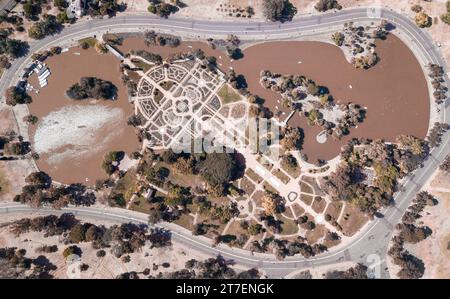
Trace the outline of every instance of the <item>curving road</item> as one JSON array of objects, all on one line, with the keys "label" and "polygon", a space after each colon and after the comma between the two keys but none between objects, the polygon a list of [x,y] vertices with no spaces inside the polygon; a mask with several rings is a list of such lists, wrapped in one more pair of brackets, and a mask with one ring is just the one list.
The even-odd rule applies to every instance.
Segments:
[{"label": "curving road", "polygon": [[[427,32],[417,27],[407,17],[385,9],[374,10],[363,8],[359,8],[323,14],[306,16],[287,23],[227,22],[201,21],[174,18],[162,19],[150,16],[122,16],[111,19],[95,19],[76,24],[66,28],[60,34],[30,43],[30,54],[14,61],[11,67],[0,80],[0,94],[4,95],[4,90],[16,82],[27,64],[32,53],[45,49],[53,45],[59,45],[104,32],[133,32],[153,29],[173,33],[187,38],[204,37],[221,37],[230,33],[238,36],[243,40],[262,40],[283,39],[315,34],[319,32],[330,31],[335,26],[340,26],[347,21],[361,21],[387,19],[396,26],[405,41],[424,64],[430,62],[445,66],[445,62]],[[389,277],[385,262],[387,247],[394,227],[399,221],[417,191],[418,192],[450,151],[450,131],[443,136],[442,146],[433,149],[421,168],[411,175],[400,192],[395,195],[395,206],[383,210],[384,217],[367,224],[362,232],[343,248],[337,247],[319,256],[307,259],[298,256],[289,257],[282,261],[275,260],[273,256],[264,254],[251,255],[249,252],[224,246],[212,247],[209,241],[201,237],[194,237],[188,231],[172,224],[161,224],[173,231],[173,239],[189,248],[195,249],[208,254],[221,254],[240,264],[264,269],[271,277],[282,277],[293,270],[309,267],[328,265],[343,261],[354,261],[373,265],[376,277]],[[147,215],[118,209],[106,209],[79,207],[72,207],[62,210],[66,212],[72,212],[81,217],[104,219],[119,222],[133,221],[147,223]],[[0,213],[16,213],[33,212],[31,208],[13,203],[0,204]],[[442,121],[448,122],[449,109],[447,101],[442,112]],[[63,212],[49,209],[41,209],[45,213],[59,213]],[[447,86],[450,86],[448,78],[446,78]]]}]

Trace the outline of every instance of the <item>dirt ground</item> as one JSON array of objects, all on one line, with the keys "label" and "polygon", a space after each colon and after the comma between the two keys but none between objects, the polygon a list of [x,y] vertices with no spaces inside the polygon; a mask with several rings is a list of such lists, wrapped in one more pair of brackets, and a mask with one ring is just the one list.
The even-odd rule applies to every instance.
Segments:
[{"label": "dirt ground", "polygon": [[303,278],[302,272],[309,271],[312,277],[310,278],[315,279],[319,279],[323,278],[326,273],[330,271],[344,271],[352,267],[356,266],[356,264],[352,262],[340,262],[342,263],[335,264],[328,266],[323,266],[311,268],[303,269],[299,271],[294,271],[288,274],[285,278],[292,279],[299,279]]},{"label": "dirt ground", "polygon": [[25,179],[31,172],[35,171],[33,166],[28,160],[24,159],[25,160],[15,160],[6,162],[4,161],[0,161],[0,182],[2,186],[2,190],[0,192],[0,202],[7,202],[12,201],[13,197],[17,194],[21,193],[22,188],[25,184]]},{"label": "dirt ground", "polygon": [[431,182],[425,189],[433,194],[439,202],[435,207],[426,207],[423,213],[423,217],[419,219],[419,223],[430,227],[433,232],[432,235],[425,240],[415,245],[407,245],[407,249],[412,251],[418,257],[423,260],[426,269],[423,278],[427,278],[450,279],[450,188],[450,174],[439,171]]}]

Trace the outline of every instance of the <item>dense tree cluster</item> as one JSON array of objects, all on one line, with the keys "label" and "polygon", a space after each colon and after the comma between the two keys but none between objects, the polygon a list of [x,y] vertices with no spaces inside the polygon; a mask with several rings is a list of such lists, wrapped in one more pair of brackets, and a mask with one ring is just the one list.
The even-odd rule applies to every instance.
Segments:
[{"label": "dense tree cluster", "polygon": [[291,154],[286,154],[281,157],[281,164],[284,165],[291,170],[294,170],[299,166],[298,163],[297,159]]},{"label": "dense tree cluster", "polygon": [[299,236],[297,240],[292,241],[276,239],[272,237],[265,238],[259,241],[255,241],[251,242],[250,246],[250,250],[256,252],[269,252],[274,254],[279,259],[283,259],[287,256],[292,256],[300,253],[303,257],[308,258],[316,255],[322,253],[327,250],[327,247],[321,244],[309,245],[304,238]]},{"label": "dense tree cluster", "polygon": [[[186,154],[176,154],[170,149],[161,154],[160,159],[169,164],[174,164],[175,170],[181,173],[184,173],[200,175],[208,185],[210,193],[213,195],[220,196],[225,194],[226,188],[230,182],[236,179],[241,175],[242,167],[237,159],[237,154],[224,152],[222,153],[203,153],[194,155]],[[155,177],[160,186],[164,180],[161,176],[163,174],[156,171],[151,167],[148,162],[144,160],[138,170],[152,180]],[[152,177],[148,177],[150,173]]]},{"label": "dense tree cluster", "polygon": [[[335,200],[351,201],[363,211],[373,215],[380,207],[388,205],[392,202],[392,198],[393,194],[396,190],[398,180],[417,168],[427,156],[429,150],[427,142],[408,135],[403,135],[398,137],[396,144],[388,144],[380,140],[373,141],[364,139],[354,139],[347,145],[343,149],[341,155],[344,160],[332,174],[324,178],[323,183],[324,190]],[[365,182],[365,175],[363,170],[368,167],[372,167],[374,172],[374,178],[373,182]]]},{"label": "dense tree cluster", "polygon": [[303,130],[299,127],[291,127],[287,126],[283,128],[283,133],[281,141],[281,144],[285,150],[290,151],[295,150],[299,150],[301,149],[303,144],[304,136]]},{"label": "dense tree cluster", "polygon": [[366,279],[368,278],[367,273],[368,267],[360,263],[359,263],[354,267],[352,267],[344,271],[330,271],[325,274],[325,278],[328,279]]},{"label": "dense tree cluster", "polygon": [[172,14],[176,13],[179,9],[183,7],[183,3],[180,1],[172,1],[172,4],[161,0],[148,0],[149,4],[147,10],[151,13],[161,17],[166,18],[171,14]]},{"label": "dense tree cluster", "polygon": [[103,160],[102,163],[102,167],[105,172],[109,175],[111,175],[118,170],[118,166],[120,162],[124,157],[125,153],[122,151],[111,151],[105,155]]},{"label": "dense tree cluster", "polygon": [[98,16],[115,16],[116,12],[124,11],[126,7],[124,4],[119,4],[118,5],[117,0],[104,0],[100,1],[92,0],[87,0],[87,7],[84,11],[89,15],[93,17]]},{"label": "dense tree cluster", "polygon": [[47,0],[27,0],[23,3],[22,7],[24,15],[28,20],[32,20],[34,21],[38,20],[40,13],[41,15],[42,10],[42,6],[47,4]]},{"label": "dense tree cluster", "polygon": [[8,88],[5,92],[6,103],[7,105],[14,106],[18,104],[27,104],[31,103],[32,99],[31,96],[29,96],[24,88],[17,86],[13,86]]},{"label": "dense tree cluster", "polygon": [[283,197],[282,197],[278,194],[267,191],[265,192],[267,193],[263,196],[262,201],[262,206],[264,209],[266,215],[271,216],[275,215],[275,214],[284,212],[285,208],[285,201]]},{"label": "dense tree cluster", "polygon": [[0,32],[4,32],[6,30],[10,32],[10,33],[14,30],[18,30],[16,31],[21,32],[25,31],[25,29],[23,26],[23,18],[17,14],[3,14],[1,15],[0,16],[0,23],[4,24],[8,23],[12,25],[13,25],[14,29],[13,28],[7,29],[1,29]]},{"label": "dense tree cluster", "polygon": [[449,25],[450,25],[450,1],[447,1],[446,4],[446,8],[447,12],[441,15],[441,20],[445,23]]},{"label": "dense tree cluster", "polygon": [[4,248],[0,248],[0,278],[3,279],[48,279],[54,277],[48,273],[51,271],[56,270],[56,266],[49,262],[47,258],[41,255],[34,259],[26,257],[26,249],[18,249],[14,247],[8,247]]},{"label": "dense tree cluster", "polygon": [[432,24],[432,18],[427,14],[423,11],[419,11],[414,17],[414,20],[417,26],[418,26],[421,28],[430,27]]},{"label": "dense tree cluster", "polygon": [[[416,220],[422,217],[421,213],[427,205],[428,206],[433,206],[437,204],[437,200],[430,194],[427,192],[423,191],[419,193],[418,193],[416,197],[413,201],[413,204],[408,207],[408,209],[403,216],[402,221],[407,224],[413,224],[417,221]],[[409,230],[414,229],[411,227],[409,227],[405,229],[405,231],[409,229]],[[427,232],[429,230],[424,230],[423,232]]]},{"label": "dense tree cluster", "polygon": [[427,238],[432,233],[430,229],[427,227],[418,227],[414,224],[410,224],[402,223],[403,224],[398,224],[397,227],[400,231],[399,236],[404,242],[414,244],[418,243]]},{"label": "dense tree cluster", "polygon": [[441,104],[442,103],[446,100],[447,87],[445,86],[444,71],[443,67],[435,64],[430,63],[428,66],[428,70],[429,70],[428,76],[432,79],[432,85],[434,89],[433,95],[437,104]]},{"label": "dense tree cluster", "polygon": [[[8,55],[12,58],[16,58],[22,56],[26,51],[28,47],[27,43],[23,41],[9,38],[10,32],[7,30],[4,29],[0,30],[0,54]],[[5,68],[9,62],[10,61],[6,60],[6,56],[2,56],[2,66],[0,66],[0,67]]]},{"label": "dense tree cluster", "polygon": [[260,277],[260,273],[256,269],[252,269],[245,271],[237,272],[230,267],[233,263],[224,259],[221,255],[214,258],[210,258],[203,261],[198,261],[193,259],[186,262],[185,269],[179,270],[173,272],[161,273],[155,278],[182,279],[256,279]]},{"label": "dense tree cluster", "polygon": [[214,49],[218,48],[225,51],[230,58],[235,59],[239,59],[243,57],[243,53],[241,51],[239,47],[240,43],[240,39],[235,35],[231,34],[229,34],[225,40],[223,39],[213,39],[211,38],[207,40],[210,46]]},{"label": "dense tree cluster", "polygon": [[161,56],[161,55],[149,52],[144,50],[140,50],[136,51],[133,50],[132,52],[131,50],[131,54],[136,55],[150,62],[158,65],[162,64],[163,60]]},{"label": "dense tree cluster", "polygon": [[324,119],[321,112],[325,109],[333,109],[336,105],[333,100],[333,98],[329,93],[328,88],[318,85],[312,80],[300,75],[294,75],[286,76],[266,70],[260,72],[260,83],[263,87],[278,93],[282,96],[284,106],[300,111],[302,116],[306,117],[309,125],[318,125],[323,128],[328,136],[333,136],[338,139],[349,133],[349,128],[355,126],[363,120],[366,111],[358,105],[352,103],[344,104],[340,104],[337,108],[344,112],[342,116],[333,122]]},{"label": "dense tree cluster", "polygon": [[155,31],[151,30],[152,31],[148,31],[144,32],[144,40],[147,45],[153,45],[162,46],[175,47],[179,46],[181,42],[181,38],[173,35],[168,34],[156,33]]},{"label": "dense tree cluster", "polygon": [[47,14],[49,15],[44,15],[39,21],[35,23],[29,28],[28,33],[29,37],[33,38],[34,39],[42,39],[48,35],[52,35],[58,32],[62,29],[62,25],[58,21],[54,15],[53,15]]},{"label": "dense tree cluster", "polygon": [[448,172],[450,172],[450,155],[448,155],[440,166],[439,165],[440,170]]},{"label": "dense tree cluster", "polygon": [[297,12],[297,9],[287,0],[263,0],[263,13],[265,18],[271,21],[290,21]]},{"label": "dense tree cluster", "polygon": [[448,130],[449,126],[447,123],[443,123],[435,122],[432,129],[429,132],[427,139],[429,142],[430,147],[436,147],[440,145],[442,141],[442,135]]},{"label": "dense tree cluster", "polygon": [[16,156],[24,155],[30,152],[31,151],[29,142],[22,141],[21,137],[19,136],[18,140],[16,140],[17,136],[16,135],[13,131],[3,136],[0,136],[0,150],[3,150],[3,155]]},{"label": "dense tree cluster", "polygon": [[211,153],[206,155],[204,159],[199,161],[198,165],[198,169],[199,173],[206,182],[212,187],[220,186],[224,187],[229,182],[236,179],[240,172],[241,166],[237,160],[234,154],[224,153]]},{"label": "dense tree cluster", "polygon": [[117,95],[117,87],[113,83],[94,77],[83,77],[80,79],[80,83],[76,83],[71,86],[66,92],[67,96],[75,100],[81,100],[89,98],[108,100],[115,99]]},{"label": "dense tree cluster", "polygon": [[425,271],[425,266],[423,261],[413,255],[407,250],[403,249],[404,241],[400,236],[394,236],[392,243],[393,243],[388,252],[388,254],[392,259],[393,263],[401,267],[400,271],[397,274],[399,278],[404,279],[417,279],[422,277]]},{"label": "dense tree cluster", "polygon": [[[44,232],[44,236],[63,236],[69,244],[76,244],[89,241],[94,249],[111,248],[111,253],[118,258],[131,253],[138,251],[148,243],[150,248],[171,246],[171,235],[169,231],[158,228],[150,229],[145,225],[138,225],[131,223],[127,223],[120,225],[114,225],[110,227],[100,226],[89,223],[82,223],[73,216],[75,215],[66,213],[59,216],[51,215],[42,217],[26,218],[14,221],[10,226],[10,231],[18,236],[31,231],[36,232]],[[68,249],[64,256],[75,253]],[[54,251],[50,247],[48,251]],[[76,248],[72,246],[72,250]]]},{"label": "dense tree cluster", "polygon": [[53,215],[31,218],[24,218],[17,220],[10,224],[9,228],[11,233],[19,237],[22,234],[30,232],[43,232],[45,237],[62,235],[63,233],[67,232],[75,225],[80,222],[71,214],[65,213],[58,217],[58,216]]},{"label": "dense tree cluster", "polygon": [[421,214],[426,206],[433,206],[437,204],[437,201],[430,193],[423,191],[416,195],[416,197],[403,216],[402,223],[398,224],[396,227],[398,234],[393,237],[392,244],[388,252],[389,256],[393,259],[394,264],[398,265],[402,268],[398,273],[399,278],[406,279],[416,279],[423,276],[425,269],[425,265],[421,260],[414,256],[404,249],[404,243],[410,243],[415,244],[427,238],[432,232],[430,228],[426,226],[416,226],[417,220],[423,216]]},{"label": "dense tree cluster", "polygon": [[324,12],[331,9],[338,9],[338,10],[342,9],[342,7],[338,2],[337,0],[319,0],[314,7],[314,8],[320,12]]},{"label": "dense tree cluster", "polygon": [[14,197],[14,201],[30,205],[31,207],[38,208],[44,205],[50,205],[54,208],[59,209],[65,207],[70,204],[88,206],[92,205],[95,201],[95,197],[94,193],[88,190],[87,187],[81,184],[77,183],[66,186],[53,186],[51,178],[44,172],[38,172],[31,173],[25,180],[27,184],[22,188],[22,192]]},{"label": "dense tree cluster", "polygon": [[378,26],[354,26],[352,22],[345,23],[344,26],[343,32],[336,32],[332,34],[331,39],[337,46],[346,48],[350,52],[352,65],[361,69],[367,69],[375,65],[379,60],[375,50],[374,39],[386,39],[389,31],[389,23],[383,19]]}]

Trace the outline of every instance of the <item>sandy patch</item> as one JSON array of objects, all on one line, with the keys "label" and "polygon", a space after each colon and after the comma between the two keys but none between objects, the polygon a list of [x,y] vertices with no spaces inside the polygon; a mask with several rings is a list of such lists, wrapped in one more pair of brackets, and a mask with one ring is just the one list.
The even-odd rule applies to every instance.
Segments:
[{"label": "sandy patch", "polygon": [[427,206],[422,214],[424,216],[417,221],[422,225],[429,226],[433,232],[432,235],[425,240],[415,245],[410,245],[404,246],[424,262],[425,266],[425,272],[423,278],[429,278],[446,279],[450,278],[450,192],[444,190],[450,189],[450,174],[438,171],[435,175],[433,180],[425,190],[432,193],[439,201],[438,205],[431,207]]},{"label": "sandy patch", "polygon": [[[118,275],[125,272],[134,271],[140,272],[147,268],[150,268],[150,274],[155,276],[160,272],[165,272],[183,269],[186,262],[191,259],[203,260],[210,257],[192,250],[188,250],[180,244],[173,242],[172,246],[161,248],[156,248],[150,249],[148,243],[143,247],[141,251],[130,254],[131,260],[129,263],[123,263],[120,258],[116,258],[110,253],[110,249],[105,248],[106,256],[101,258],[96,257],[97,250],[92,249],[91,243],[83,243],[75,244],[82,249],[81,262],[89,265],[88,271],[81,272],[81,278],[114,278]],[[27,249],[27,257],[35,258],[43,253],[36,253],[36,248],[43,245],[58,245],[58,251],[54,253],[49,253],[44,255],[58,268],[50,273],[56,278],[68,278],[67,272],[68,266],[65,261],[62,254],[63,250],[68,246],[61,243],[62,239],[60,236],[44,237],[42,232],[33,232],[25,233],[17,237],[10,233],[8,227],[3,227],[0,225],[0,247],[14,247]],[[41,215],[34,213],[32,214],[14,215],[5,215],[0,224],[19,219],[23,217],[28,217],[33,218]],[[97,225],[102,224],[109,227],[115,223],[103,221],[87,221]],[[170,266],[166,268],[161,265],[167,262]],[[158,270],[153,270],[153,264],[158,265]],[[140,273],[140,278],[145,277]]]},{"label": "sandy patch", "polygon": [[39,155],[48,154],[52,156],[47,160],[49,164],[55,164],[68,157],[90,156],[104,149],[108,141],[115,136],[123,125],[115,121],[123,117],[123,111],[118,108],[113,108],[97,104],[84,106],[80,105],[72,105],[66,106],[56,111],[51,112],[41,120],[34,136],[34,148]]}]

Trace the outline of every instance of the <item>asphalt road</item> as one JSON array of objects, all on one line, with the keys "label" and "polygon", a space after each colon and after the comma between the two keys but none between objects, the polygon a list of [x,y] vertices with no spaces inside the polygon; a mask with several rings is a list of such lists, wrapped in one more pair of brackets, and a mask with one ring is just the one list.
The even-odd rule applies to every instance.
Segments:
[{"label": "asphalt road", "polygon": [[[16,60],[0,80],[0,91],[2,96],[5,89],[15,83],[27,63],[31,54],[51,46],[106,32],[133,32],[154,29],[170,32],[185,37],[212,37],[223,36],[231,33],[237,35],[243,40],[273,40],[311,34],[350,21],[359,21],[385,19],[390,21],[409,39],[409,46],[413,47],[431,62],[445,66],[444,61],[429,35],[410,21],[407,17],[385,9],[373,12],[363,8],[359,8],[318,15],[307,16],[285,23],[223,22],[190,20],[174,18],[162,19],[150,16],[123,16],[110,19],[97,19],[73,25],[64,29],[61,33],[30,44],[30,50],[27,56]],[[208,254],[220,254],[238,263],[263,269],[272,277],[281,277],[294,270],[309,267],[328,265],[343,261],[362,262],[373,266],[376,277],[389,277],[385,261],[387,248],[393,229],[414,197],[450,151],[450,131],[443,136],[442,146],[432,150],[429,159],[410,177],[402,190],[395,195],[396,205],[383,210],[384,217],[371,222],[363,231],[344,247],[331,248],[330,251],[316,257],[305,259],[299,256],[289,257],[282,261],[276,261],[272,255],[252,255],[248,252],[221,246],[213,248],[208,241],[194,236],[170,224],[162,224],[173,231],[173,239],[185,245],[187,249],[195,249]],[[78,207],[65,209],[66,212],[73,212],[79,216],[92,217],[122,222],[133,221],[147,223],[145,214],[135,217],[130,217],[125,210],[100,210]],[[0,213],[8,213],[31,212],[30,208],[12,203],[0,206]],[[449,109],[448,100],[442,114],[443,121],[448,122]],[[60,213],[60,211],[45,209],[45,213]],[[450,81],[446,78],[448,87]]]},{"label": "asphalt road", "polygon": [[0,15],[5,13],[13,9],[17,3],[15,0],[1,0],[0,3]]}]

